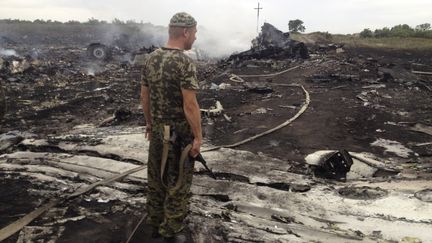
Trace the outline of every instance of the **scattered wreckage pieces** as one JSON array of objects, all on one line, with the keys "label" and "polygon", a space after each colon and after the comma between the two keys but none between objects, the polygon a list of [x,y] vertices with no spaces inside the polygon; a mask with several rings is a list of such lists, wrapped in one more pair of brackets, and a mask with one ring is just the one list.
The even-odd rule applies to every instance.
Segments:
[{"label": "scattered wreckage pieces", "polygon": [[413,127],[410,128],[411,131],[414,131],[430,135],[432,136],[432,126],[428,126],[420,123],[415,124]]},{"label": "scattered wreckage pieces", "polygon": [[246,82],[244,85],[250,93],[251,92],[261,94],[268,94],[273,92],[273,88],[266,84],[256,82],[250,83],[252,82]]},{"label": "scattered wreckage pieces", "polygon": [[237,75],[235,74],[230,74],[230,75],[229,79],[234,82],[239,83],[243,83],[246,81]]},{"label": "scattered wreckage pieces", "polygon": [[[140,49],[136,51],[131,50],[127,36],[121,36],[123,37],[115,41],[114,45],[107,45],[102,43],[96,42],[92,43],[87,46],[87,57],[92,60],[105,62],[112,59],[116,56],[120,55],[123,62],[130,62],[138,66],[142,65],[142,61],[144,56],[158,48],[152,45],[147,48],[145,46]],[[134,58],[134,56],[138,56],[138,58]]]},{"label": "scattered wreckage pieces", "polygon": [[21,134],[17,133],[12,131],[4,134],[0,134],[0,152],[4,152],[15,145],[19,144],[24,138]]},{"label": "scattered wreckage pieces", "polygon": [[0,230],[0,242],[8,238],[17,232],[44,213],[50,209],[61,203],[71,199],[75,198],[88,192],[99,186],[108,184],[117,181],[121,180],[129,175],[144,169],[148,167],[145,165],[143,166],[138,166],[134,168],[113,176],[94,183],[88,186],[80,188],[76,191],[64,197],[58,199],[54,199],[45,204],[28,214],[5,227]]},{"label": "scattered wreckage pieces", "polygon": [[316,167],[314,171],[315,176],[330,179],[334,179],[340,181],[346,181],[346,174],[350,171],[353,161],[348,151],[344,150],[339,150],[331,155]]},{"label": "scattered wreckage pieces", "polygon": [[408,236],[403,238],[398,242],[401,243],[423,243],[423,242],[420,238],[414,237],[410,237]]},{"label": "scattered wreckage pieces", "polygon": [[326,53],[330,51],[333,51],[338,54],[343,53],[345,52],[343,48],[346,45],[343,43],[330,43],[326,44],[317,44],[316,51],[320,52],[324,52]]},{"label": "scattered wreckage pieces", "polygon": [[148,48],[144,46],[136,52],[134,53],[135,55],[132,61],[133,66],[138,68],[142,68],[145,64],[146,59],[147,61],[148,54],[149,54],[155,50],[157,49],[157,47],[153,45],[152,45],[148,47]]},{"label": "scattered wreckage pieces", "polygon": [[27,59],[24,59],[20,61],[18,60],[13,60],[10,67],[10,70],[12,74],[22,73],[32,67],[31,66],[31,65]]},{"label": "scattered wreckage pieces", "polygon": [[374,188],[366,186],[354,187],[356,186],[347,186],[349,187],[344,187],[339,189],[338,192],[341,196],[352,199],[364,200],[377,199],[386,196],[388,193],[388,191],[378,187]]},{"label": "scattered wreckage pieces", "polygon": [[[287,172],[290,165],[279,160],[245,151],[224,149],[206,154],[210,166],[230,172],[225,175],[226,179],[211,181],[199,174],[194,178],[193,193],[191,208],[191,222],[194,226],[192,235],[204,234],[206,240],[214,234],[224,243],[229,239],[243,242],[241,235],[246,239],[251,239],[251,235],[256,236],[255,241],[266,242],[310,242],[322,239],[332,242],[354,242],[359,239],[368,242],[377,242],[371,239],[371,225],[379,225],[372,230],[382,230],[382,235],[379,240],[397,240],[408,235],[418,237],[426,241],[431,238],[424,232],[431,228],[428,216],[431,210],[426,203],[413,198],[408,190],[401,188],[390,190],[388,196],[375,199],[371,197],[368,201],[352,200],[345,200],[338,190],[343,184],[331,185],[310,180],[308,176]],[[85,133],[94,136],[98,134],[110,145],[110,151],[118,150],[117,155],[123,158],[127,147],[137,149],[149,144],[142,137],[143,128],[134,130],[137,139],[131,139],[130,135],[123,139],[129,128],[118,128],[118,138],[122,144],[116,148],[111,127],[109,128],[98,128],[92,133]],[[364,180],[353,183],[355,188],[361,188],[360,183],[371,188],[381,187],[382,184]],[[304,193],[309,187],[295,187],[295,183],[306,183],[314,188]],[[121,228],[126,239],[132,227]],[[422,207],[421,211],[398,210],[414,207]],[[129,214],[130,220],[136,222],[142,214],[134,216]],[[414,191],[422,190],[413,181]],[[91,159],[88,164],[101,164]],[[46,153],[39,153],[42,159],[46,157]],[[386,182],[388,186],[395,186],[395,183]],[[249,176],[243,179],[239,174]],[[408,182],[401,179],[400,184]],[[131,196],[134,191],[125,194]],[[109,215],[114,212],[104,211]],[[119,163],[114,159],[111,163]],[[55,153],[56,156],[66,156]],[[259,181],[264,186],[258,186]],[[201,194],[210,196],[200,197]],[[92,240],[83,238],[83,241]],[[358,194],[362,195],[360,189]]]},{"label": "scattered wreckage pieces", "polygon": [[223,114],[224,118],[228,121],[226,122],[232,122],[232,117],[230,117],[226,114]]},{"label": "scattered wreckage pieces", "polygon": [[[272,89],[269,85],[258,83],[251,83],[247,82],[242,78],[253,78],[272,77],[277,76],[297,69],[301,67],[302,66],[299,65],[295,66],[279,72],[268,74],[264,74],[244,75],[230,74],[229,77],[230,80],[237,83],[243,83],[246,88],[250,91],[256,93],[263,94],[272,93],[273,91],[273,87]],[[279,86],[283,86],[298,87],[298,85],[277,84],[273,84]]]},{"label": "scattered wreckage pieces", "polygon": [[318,83],[326,83],[336,81],[360,81],[360,76],[355,74],[341,74],[337,73],[337,74],[332,73],[330,74],[315,74],[310,77],[307,79],[309,82]]},{"label": "scattered wreckage pieces", "polygon": [[418,76],[417,76],[413,73],[400,66],[396,66],[391,68],[383,67],[379,67],[378,70],[378,77],[379,77],[378,81],[383,82],[393,82],[406,83],[407,81],[414,82],[418,82],[419,78]]},{"label": "scattered wreckage pieces", "polygon": [[397,174],[402,170],[390,164],[381,162],[374,156],[369,154],[344,151],[326,150],[321,150],[310,154],[305,157],[305,161],[311,168],[315,176],[322,178],[344,181],[347,179],[353,179],[365,177],[372,177],[379,172],[386,172],[382,174],[391,175]]},{"label": "scattered wreckage pieces", "polygon": [[[58,203],[79,196],[92,190],[98,186],[109,184],[109,183],[120,180],[129,175],[142,170],[146,168],[146,166],[138,166],[128,163],[121,162],[113,160],[84,156],[75,156],[76,160],[72,162],[74,155],[60,154],[55,153],[51,155],[47,153],[18,152],[10,155],[4,155],[5,158],[9,158],[12,160],[15,158],[22,158],[27,159],[32,158],[36,161],[44,161],[37,158],[45,158],[48,163],[53,158],[60,158],[67,161],[60,162],[54,159],[55,163],[62,163],[62,166],[53,166],[63,168],[67,170],[77,171],[85,178],[83,174],[90,174],[96,176],[89,182],[95,182],[85,187],[85,185],[74,192],[58,199],[54,199],[46,204],[8,226],[0,230],[0,241],[8,237],[16,232],[46,211],[53,207]],[[119,166],[111,171],[106,171],[102,168],[90,169],[94,172],[88,173],[89,170],[84,168],[91,164],[102,164],[107,168],[113,168],[119,164]],[[64,137],[72,137],[73,139],[67,139],[68,141],[79,142],[73,138],[77,135],[67,135]],[[35,145],[39,144],[42,148],[45,146],[43,141],[34,141]],[[126,169],[126,172],[121,174],[117,174],[118,172]],[[94,180],[99,177],[102,178],[106,178],[99,181]],[[123,136],[120,136],[119,142],[122,142]],[[128,151],[123,146],[122,151]],[[65,147],[58,147],[67,150],[67,146]],[[134,180],[134,176],[129,178],[130,179]],[[110,146],[112,150],[115,146]],[[21,143],[25,144],[25,140]],[[106,166],[111,164],[111,166],[106,167]],[[27,144],[31,142],[30,139]],[[101,163],[103,159],[104,163]],[[64,176],[61,173],[60,176]]]},{"label": "scattered wreckage pieces", "polygon": [[309,57],[308,49],[303,42],[299,42],[291,39],[290,40],[289,33],[284,33],[276,28],[272,25],[268,23],[264,23],[261,30],[259,36],[252,41],[252,46],[250,50],[236,54],[231,55],[228,59],[228,61],[242,61],[252,59],[272,58],[276,59],[287,58],[294,58],[296,57],[306,59]]},{"label": "scattered wreckage pieces", "polygon": [[412,70],[411,72],[414,74],[427,75],[432,75],[432,72],[430,72],[416,71]]},{"label": "scattered wreckage pieces", "polygon": [[346,174],[350,171],[353,161],[348,151],[344,150],[337,151],[319,151],[313,154],[308,155],[305,159],[306,163],[310,165],[313,171],[314,175],[321,178],[332,179],[340,181],[346,181]]},{"label": "scattered wreckage pieces", "polygon": [[371,146],[375,146],[384,148],[385,149],[384,153],[390,153],[394,154],[399,157],[404,158],[408,158],[412,155],[414,155],[414,151],[406,147],[402,144],[400,142],[387,139],[378,138],[375,142],[371,143]]},{"label": "scattered wreckage pieces", "polygon": [[208,116],[217,116],[221,114],[224,109],[220,101],[216,101],[216,102],[215,106],[208,109],[201,109],[201,112],[205,113]]},{"label": "scattered wreckage pieces", "polygon": [[[300,87],[303,91],[305,95],[305,102],[299,111],[291,118],[279,125],[273,128],[246,139],[243,140],[233,144],[228,145],[224,145],[218,146],[204,150],[203,151],[203,152],[217,150],[221,148],[232,148],[246,143],[254,140],[261,137],[274,132],[290,124],[306,111],[310,103],[310,95],[308,91],[303,87],[305,86],[294,84],[289,84],[290,87]],[[295,67],[273,74],[267,74],[270,75],[274,75],[272,76],[278,75],[298,68],[300,66],[295,66]],[[235,76],[230,76],[240,80],[244,80],[237,75],[233,75]],[[254,77],[258,75],[256,75],[248,75],[248,77]]]},{"label": "scattered wreckage pieces", "polygon": [[41,63],[37,60],[33,60],[31,56],[22,57],[14,55],[12,55],[2,58],[0,56],[0,70],[1,70],[6,73],[11,74],[20,74],[34,69],[34,66],[37,66]]},{"label": "scattered wreckage pieces", "polygon": [[18,238],[16,242],[18,243],[22,243],[33,242],[38,241],[38,239],[44,239],[44,242],[56,242],[58,239],[63,233],[66,227],[62,226],[58,227],[48,226],[27,226],[23,228],[23,229],[19,234]]},{"label": "scattered wreckage pieces", "polygon": [[275,127],[263,132],[233,144],[226,145],[222,145],[207,149],[203,150],[203,152],[217,150],[221,148],[231,148],[236,147],[254,140],[274,132],[290,124],[303,114],[307,109],[309,107],[310,101],[310,95],[308,91],[301,85],[297,85],[297,87],[300,87],[303,91],[305,95],[305,102],[299,111],[291,118],[282,123]]},{"label": "scattered wreckage pieces", "polygon": [[299,65],[298,65],[293,67],[292,67],[282,71],[274,73],[268,74],[262,74],[244,75],[233,75],[235,76],[243,78],[260,77],[272,77],[280,75],[285,73],[288,72],[295,70],[303,66]]},{"label": "scattered wreckage pieces", "polygon": [[78,97],[68,100],[64,101],[60,101],[56,104],[49,104],[48,107],[41,107],[43,108],[36,109],[35,113],[30,116],[35,117],[40,117],[45,116],[53,112],[58,111],[62,111],[66,110],[70,107],[73,107],[77,105],[82,104],[89,101],[95,101],[97,100],[103,102],[103,101],[108,102],[111,98],[106,95],[102,94],[103,95],[86,96],[82,97]]},{"label": "scattered wreckage pieces", "polygon": [[222,83],[218,85],[214,83],[211,83],[210,88],[208,89],[215,90],[223,90],[231,88],[231,84],[223,83]]},{"label": "scattered wreckage pieces", "polygon": [[9,225],[1,229],[0,230],[0,241],[2,241],[8,238],[19,231],[35,219],[48,210],[56,205],[61,201],[59,200],[54,200],[47,203],[28,214]]},{"label": "scattered wreckage pieces", "polygon": [[122,108],[116,110],[112,116],[103,120],[99,125],[99,127],[105,126],[109,125],[114,122],[120,122],[125,121],[131,117],[132,113],[131,111],[127,109],[122,107]]},{"label": "scattered wreckage pieces", "polygon": [[87,48],[87,56],[92,59],[104,61],[109,60],[112,56],[112,48],[109,47],[101,43],[91,43]]},{"label": "scattered wreckage pieces", "polygon": [[[0,79],[0,125],[1,123],[1,122],[6,113],[6,97],[1,78]],[[1,66],[0,69],[1,71]]]},{"label": "scattered wreckage pieces", "polygon": [[427,202],[431,202],[432,204],[432,188],[430,189],[426,189],[419,191],[414,194],[415,197],[422,201]]},{"label": "scattered wreckage pieces", "polygon": [[420,80],[419,82],[418,80],[418,84],[425,88],[429,91],[432,91],[432,87],[430,86],[425,82]]},{"label": "scattered wreckage pieces", "polygon": [[352,158],[364,163],[369,166],[391,173],[397,174],[402,171],[401,170],[401,169],[388,163],[384,163],[378,160],[378,158],[374,158],[376,157],[369,154],[351,152],[350,154]]}]

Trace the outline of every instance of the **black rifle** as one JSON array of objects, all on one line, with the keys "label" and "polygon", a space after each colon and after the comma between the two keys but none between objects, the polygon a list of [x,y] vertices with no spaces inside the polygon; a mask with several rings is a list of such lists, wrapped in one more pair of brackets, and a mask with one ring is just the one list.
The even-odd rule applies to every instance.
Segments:
[{"label": "black rifle", "polygon": [[201,163],[209,173],[210,175],[213,179],[217,179],[216,175],[213,173],[211,169],[207,166],[207,162],[206,161],[203,157],[201,153],[199,154],[194,158],[190,156],[191,159],[197,161]]},{"label": "black rifle", "polygon": [[[188,146],[188,145],[193,143],[193,137],[187,138],[179,136],[180,135],[175,132],[175,129],[171,128],[171,135],[172,133],[171,141],[179,141],[181,145],[181,148],[182,150]],[[202,164],[213,179],[217,179],[216,175],[213,173],[211,169],[207,166],[207,162],[206,161],[203,157],[201,153],[199,153],[196,157],[188,156],[191,162],[196,161],[200,162]]]}]

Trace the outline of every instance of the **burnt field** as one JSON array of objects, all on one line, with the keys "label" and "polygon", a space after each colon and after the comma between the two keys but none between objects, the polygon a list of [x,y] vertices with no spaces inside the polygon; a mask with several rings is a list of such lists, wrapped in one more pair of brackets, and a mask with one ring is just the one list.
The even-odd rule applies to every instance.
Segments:
[{"label": "burnt field", "polygon": [[[198,164],[194,181],[189,227],[193,242],[431,242],[432,179],[432,50],[350,47],[328,41],[307,43],[307,57],[303,55],[298,44],[284,39],[282,45],[270,48],[285,48],[283,54],[277,49],[268,50],[266,35],[262,33],[257,49],[221,60],[197,60],[200,83],[199,101],[202,109],[206,148],[232,144],[269,130],[289,120],[304,109],[300,116],[282,128],[244,144],[203,153],[218,178],[213,181]],[[40,39],[36,45],[23,40],[19,33],[8,37],[3,36],[1,44],[0,79],[5,95],[6,111],[1,124],[0,155],[0,229],[54,199],[64,199],[4,242],[125,242],[145,211],[146,171],[141,170],[120,181],[98,187],[90,192],[66,200],[65,196],[96,182],[133,168],[146,165],[147,143],[143,136],[144,118],[139,102],[140,61],[124,51],[106,60],[95,60],[88,55],[86,39],[45,43]],[[346,150],[352,155],[352,164],[342,179],[317,174],[317,168],[326,169],[325,160],[335,151]],[[138,231],[135,241],[147,242],[147,229],[144,224]]]}]

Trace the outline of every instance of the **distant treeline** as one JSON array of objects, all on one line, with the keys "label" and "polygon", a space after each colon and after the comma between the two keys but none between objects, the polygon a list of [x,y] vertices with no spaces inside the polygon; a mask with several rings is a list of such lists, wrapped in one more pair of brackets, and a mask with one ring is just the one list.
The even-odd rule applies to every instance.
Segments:
[{"label": "distant treeline", "polygon": [[7,44],[15,45],[20,44],[39,45],[78,45],[82,46],[95,42],[100,42],[109,45],[113,45],[117,39],[127,36],[131,47],[135,49],[144,46],[148,47],[152,45],[159,46],[166,41],[168,34],[166,27],[162,26],[156,26],[150,23],[137,22],[133,20],[124,21],[117,19],[112,20],[111,22],[103,21],[92,18],[85,22],[73,21],[75,20],[65,22],[37,19],[33,21],[14,19],[0,19],[0,46],[4,46]]},{"label": "distant treeline", "polygon": [[373,31],[369,29],[365,29],[360,33],[360,37],[365,38],[369,38],[376,37],[374,38],[397,37],[409,37],[428,38],[432,39],[432,35],[431,24],[425,23],[426,24],[421,24],[413,28],[406,24],[397,25],[391,28],[386,27],[381,29],[377,29]]},{"label": "distant treeline", "polygon": [[37,19],[32,21],[28,20],[12,19],[0,19],[0,23],[8,23],[12,24],[19,23],[27,23],[46,24],[63,24],[68,25],[85,24],[89,25],[104,24],[116,24],[131,25],[144,24],[142,21],[138,22],[134,20],[129,20],[123,21],[119,19],[115,18],[110,22],[104,20],[100,20],[93,18],[91,18],[87,20],[89,21],[81,22],[74,20],[70,20],[66,22],[62,22],[54,20],[47,20]]}]

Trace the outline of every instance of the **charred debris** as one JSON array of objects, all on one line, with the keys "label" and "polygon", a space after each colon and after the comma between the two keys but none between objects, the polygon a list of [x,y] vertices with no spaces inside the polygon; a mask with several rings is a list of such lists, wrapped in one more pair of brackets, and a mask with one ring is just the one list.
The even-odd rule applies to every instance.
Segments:
[{"label": "charred debris", "polygon": [[228,59],[228,61],[232,60],[238,62],[254,59],[277,59],[298,58],[307,59],[309,56],[308,50],[304,43],[291,39],[289,32],[284,33],[276,28],[272,25],[265,22],[258,37],[253,40],[251,49],[240,53],[231,55]]},{"label": "charred debris", "polygon": [[[280,90],[289,84],[272,74],[282,74],[293,69],[291,77],[312,87],[320,87],[333,90],[360,86],[360,90],[354,98],[366,107],[386,110],[386,107],[377,103],[381,98],[390,99],[395,95],[386,93],[387,88],[395,85],[429,93],[432,89],[429,72],[431,67],[422,57],[412,58],[407,62],[400,57],[386,59],[384,52],[382,56],[361,53],[361,49],[345,49],[343,44],[333,43],[323,37],[315,39],[305,37],[304,42],[293,40],[290,35],[277,29],[269,23],[264,23],[260,33],[253,41],[250,50],[234,54],[220,61],[198,60],[199,74],[203,90],[201,94],[204,114],[207,122],[206,131],[210,139],[217,139],[225,134],[224,130],[239,134],[249,129],[243,127],[247,117],[264,114],[273,116],[287,109],[295,110],[299,107],[298,103],[284,104],[283,100],[286,94]],[[93,42],[87,46],[75,47],[61,46],[37,47],[19,46],[18,41],[3,36],[0,52],[1,87],[0,92],[0,113],[4,119],[2,129],[28,129],[45,134],[66,130],[83,122],[91,122],[103,126],[123,124],[142,124],[142,112],[137,106],[140,69],[146,55],[156,49],[154,45],[138,48],[136,42],[126,34],[121,34],[106,42]],[[252,105],[253,110],[229,111],[240,105]],[[277,107],[261,107],[256,104],[276,100]],[[47,126],[48,122],[59,126]],[[95,116],[87,116],[91,112]]]},{"label": "charred debris", "polygon": [[[217,180],[210,179],[204,168],[197,168],[194,184],[189,227],[196,242],[309,242],[326,240],[330,242],[415,242],[432,240],[427,229],[431,229],[430,213],[432,153],[432,98],[431,51],[373,49],[344,46],[327,38],[304,35],[301,43],[266,22],[259,36],[252,41],[251,49],[217,61],[197,58],[201,90],[199,96],[203,117],[203,124],[208,146],[233,144],[265,132],[294,117],[308,104],[307,109],[288,126],[232,149],[210,151],[204,155]],[[31,45],[16,37],[0,37],[0,113],[2,117],[0,141],[0,172],[2,179],[0,206],[2,228],[50,199],[73,193],[78,189],[145,164],[147,142],[142,137],[144,122],[139,104],[140,68],[146,54],[156,48],[148,44],[144,49],[130,44],[125,34],[115,42],[90,40],[67,43]],[[85,240],[124,242],[144,211],[145,175],[138,172],[123,181],[104,186],[54,208],[5,242],[57,241],[74,242]],[[411,207],[421,207],[423,211],[406,211]],[[302,88],[310,94],[309,105]],[[75,232],[85,232],[85,239]],[[68,33],[58,40],[67,40]]]}]

